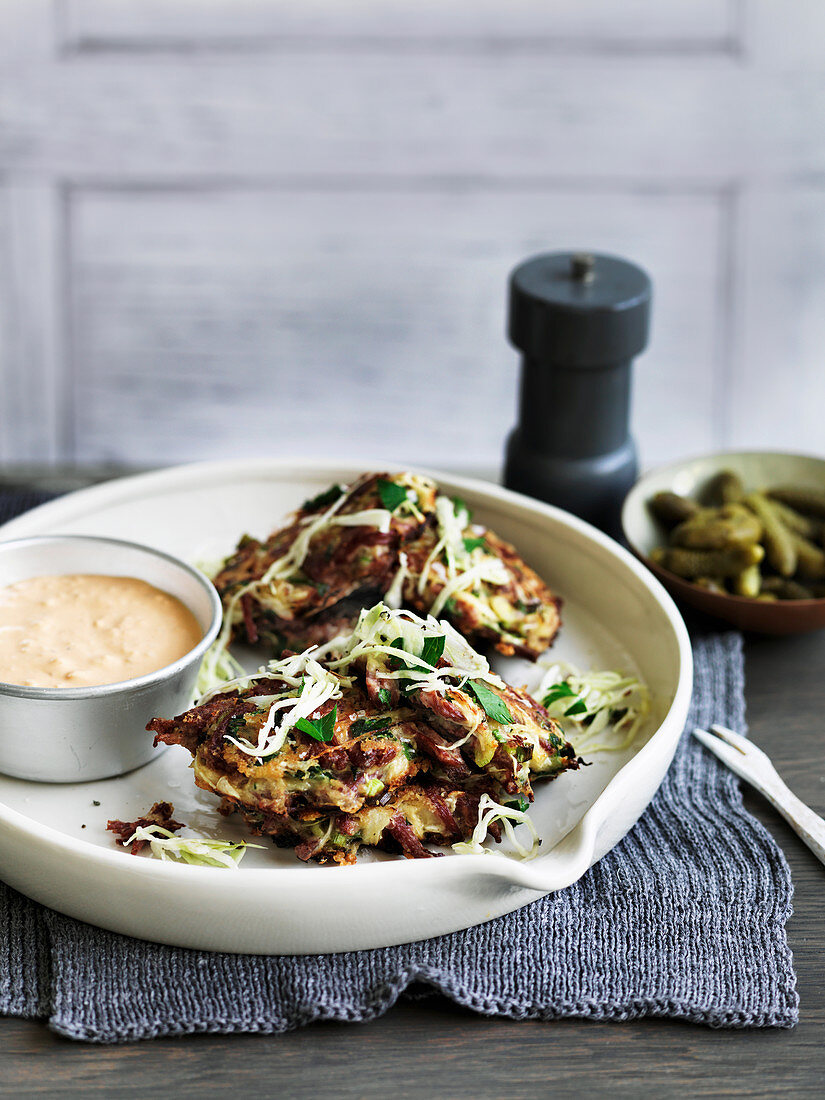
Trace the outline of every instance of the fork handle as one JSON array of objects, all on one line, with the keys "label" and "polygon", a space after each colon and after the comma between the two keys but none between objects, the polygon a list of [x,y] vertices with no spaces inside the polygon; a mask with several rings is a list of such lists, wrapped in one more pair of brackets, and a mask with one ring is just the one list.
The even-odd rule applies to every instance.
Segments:
[{"label": "fork handle", "polygon": [[803,841],[824,865],[825,863],[825,821],[791,791],[775,772],[769,779],[760,779],[759,784],[754,784],[786,820]]}]

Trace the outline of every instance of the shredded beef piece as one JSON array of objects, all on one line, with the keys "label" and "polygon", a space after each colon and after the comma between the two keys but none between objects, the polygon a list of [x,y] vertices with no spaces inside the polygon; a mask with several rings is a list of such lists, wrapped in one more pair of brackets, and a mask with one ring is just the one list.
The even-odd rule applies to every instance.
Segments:
[{"label": "shredded beef piece", "polygon": [[385,833],[389,833],[401,848],[404,855],[408,858],[432,858],[433,854],[422,844],[409,824],[401,813],[396,813],[386,827]]},{"label": "shredded beef piece", "polygon": [[[253,711],[256,707],[234,694],[220,695],[170,720],[159,718],[152,719],[145,728],[155,733],[154,745],[162,744],[180,744],[194,755],[209,729],[216,723],[212,732],[211,743],[215,746],[220,745],[228,723],[233,716]],[[262,683],[261,691],[266,687]]]},{"label": "shredded beef piece", "polygon": [[349,749],[349,757],[355,767],[361,769],[372,767],[381,767],[391,762],[401,750],[397,744],[388,744],[384,746],[366,748],[359,741]]},{"label": "shredded beef piece", "polygon": [[424,725],[416,725],[414,735],[418,749],[439,763],[447,777],[453,780],[459,781],[469,776],[472,772],[458,749],[452,748],[444,737]]},{"label": "shredded beef piece", "polygon": [[[174,833],[186,826],[173,820],[174,806],[167,802],[158,802],[153,805],[147,814],[134,821],[126,822],[119,820],[108,820],[107,830],[117,834],[121,845],[125,846],[129,839],[139,827],[147,827],[156,824]],[[137,840],[132,843],[130,850],[132,855],[136,855],[149,845],[147,840]]]},{"label": "shredded beef piece", "polygon": [[426,794],[433,807],[441,820],[447,831],[448,835],[458,838],[462,835],[461,830],[455,818],[449,808],[446,802],[438,791],[433,788],[426,788]]},{"label": "shredded beef piece", "polygon": [[243,617],[247,638],[250,644],[254,645],[258,642],[259,638],[258,630],[254,620],[253,611],[253,603],[251,597],[247,594],[240,599]]}]

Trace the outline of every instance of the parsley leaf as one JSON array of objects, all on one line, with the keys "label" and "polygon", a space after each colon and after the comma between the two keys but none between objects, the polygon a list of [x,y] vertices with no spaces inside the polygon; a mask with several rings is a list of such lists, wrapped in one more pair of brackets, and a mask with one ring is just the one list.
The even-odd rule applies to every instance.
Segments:
[{"label": "parsley leaf", "polygon": [[302,511],[310,511],[319,510],[329,506],[341,496],[344,492],[343,486],[335,484],[328,489],[323,491],[314,497],[304,502],[302,506]]},{"label": "parsley leaf", "polygon": [[564,712],[565,717],[583,713],[587,711],[587,706],[583,699],[578,699]]},{"label": "parsley leaf", "polygon": [[467,686],[480,704],[488,717],[501,724],[512,724],[514,719],[504,701],[486,684],[480,680],[472,680],[467,682]]},{"label": "parsley leaf", "polygon": [[392,725],[392,721],[391,717],[379,717],[375,718],[366,718],[357,720],[350,725],[348,732],[349,737],[371,732],[385,731]]},{"label": "parsley leaf", "polygon": [[378,688],[377,694],[380,701],[385,707],[391,707],[391,694],[389,688]]},{"label": "parsley leaf", "polygon": [[435,668],[439,660],[443,654],[446,640],[445,635],[438,635],[425,637],[421,658]]},{"label": "parsley leaf", "polygon": [[[400,658],[395,659],[391,657],[392,666],[393,670],[397,670],[401,668],[405,668],[409,667],[406,661]],[[397,638],[390,643],[390,648],[404,652],[404,642],[402,638]]]},{"label": "parsley leaf", "polygon": [[574,696],[575,693],[570,685],[566,681],[552,686],[543,699],[543,705],[548,706],[561,698]]},{"label": "parsley leaf", "polygon": [[300,718],[296,720],[295,727],[315,739],[322,742],[329,742],[332,738],[337,717],[337,704],[333,709],[319,719],[310,719]]},{"label": "parsley leaf", "polygon": [[407,488],[396,483],[385,479],[379,479],[377,485],[379,495],[385,508],[392,513],[407,499]]},{"label": "parsley leaf", "polygon": [[484,548],[486,544],[484,537],[465,537],[463,540],[465,550],[469,553],[472,553],[475,549]]},{"label": "parsley leaf", "polygon": [[529,808],[529,802],[523,795],[519,795],[518,799],[513,801],[509,801],[503,804],[508,808],[522,812],[526,812]]}]

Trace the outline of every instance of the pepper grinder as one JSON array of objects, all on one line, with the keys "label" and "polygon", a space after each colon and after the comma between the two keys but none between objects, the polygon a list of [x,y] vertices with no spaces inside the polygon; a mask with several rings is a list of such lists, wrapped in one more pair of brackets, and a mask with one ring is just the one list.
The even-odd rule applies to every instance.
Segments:
[{"label": "pepper grinder", "polygon": [[518,422],[507,442],[504,478],[506,486],[568,510],[615,536],[619,533],[621,503],[637,477],[637,455],[629,424],[632,359],[648,344],[652,281],[640,267],[621,258],[599,254],[559,252],[537,255],[512,270],[509,287],[509,340],[522,353]]}]

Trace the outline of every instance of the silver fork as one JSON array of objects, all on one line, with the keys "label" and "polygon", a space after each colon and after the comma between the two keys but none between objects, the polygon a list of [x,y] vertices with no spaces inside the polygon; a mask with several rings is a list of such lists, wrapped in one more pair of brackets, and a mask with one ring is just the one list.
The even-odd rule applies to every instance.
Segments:
[{"label": "silver fork", "polygon": [[711,733],[697,727],[692,734],[735,773],[755,788],[774,806],[821,862],[825,863],[825,821],[798,798],[793,793],[781,779],[767,755],[744,737],[720,725],[711,725]]}]

